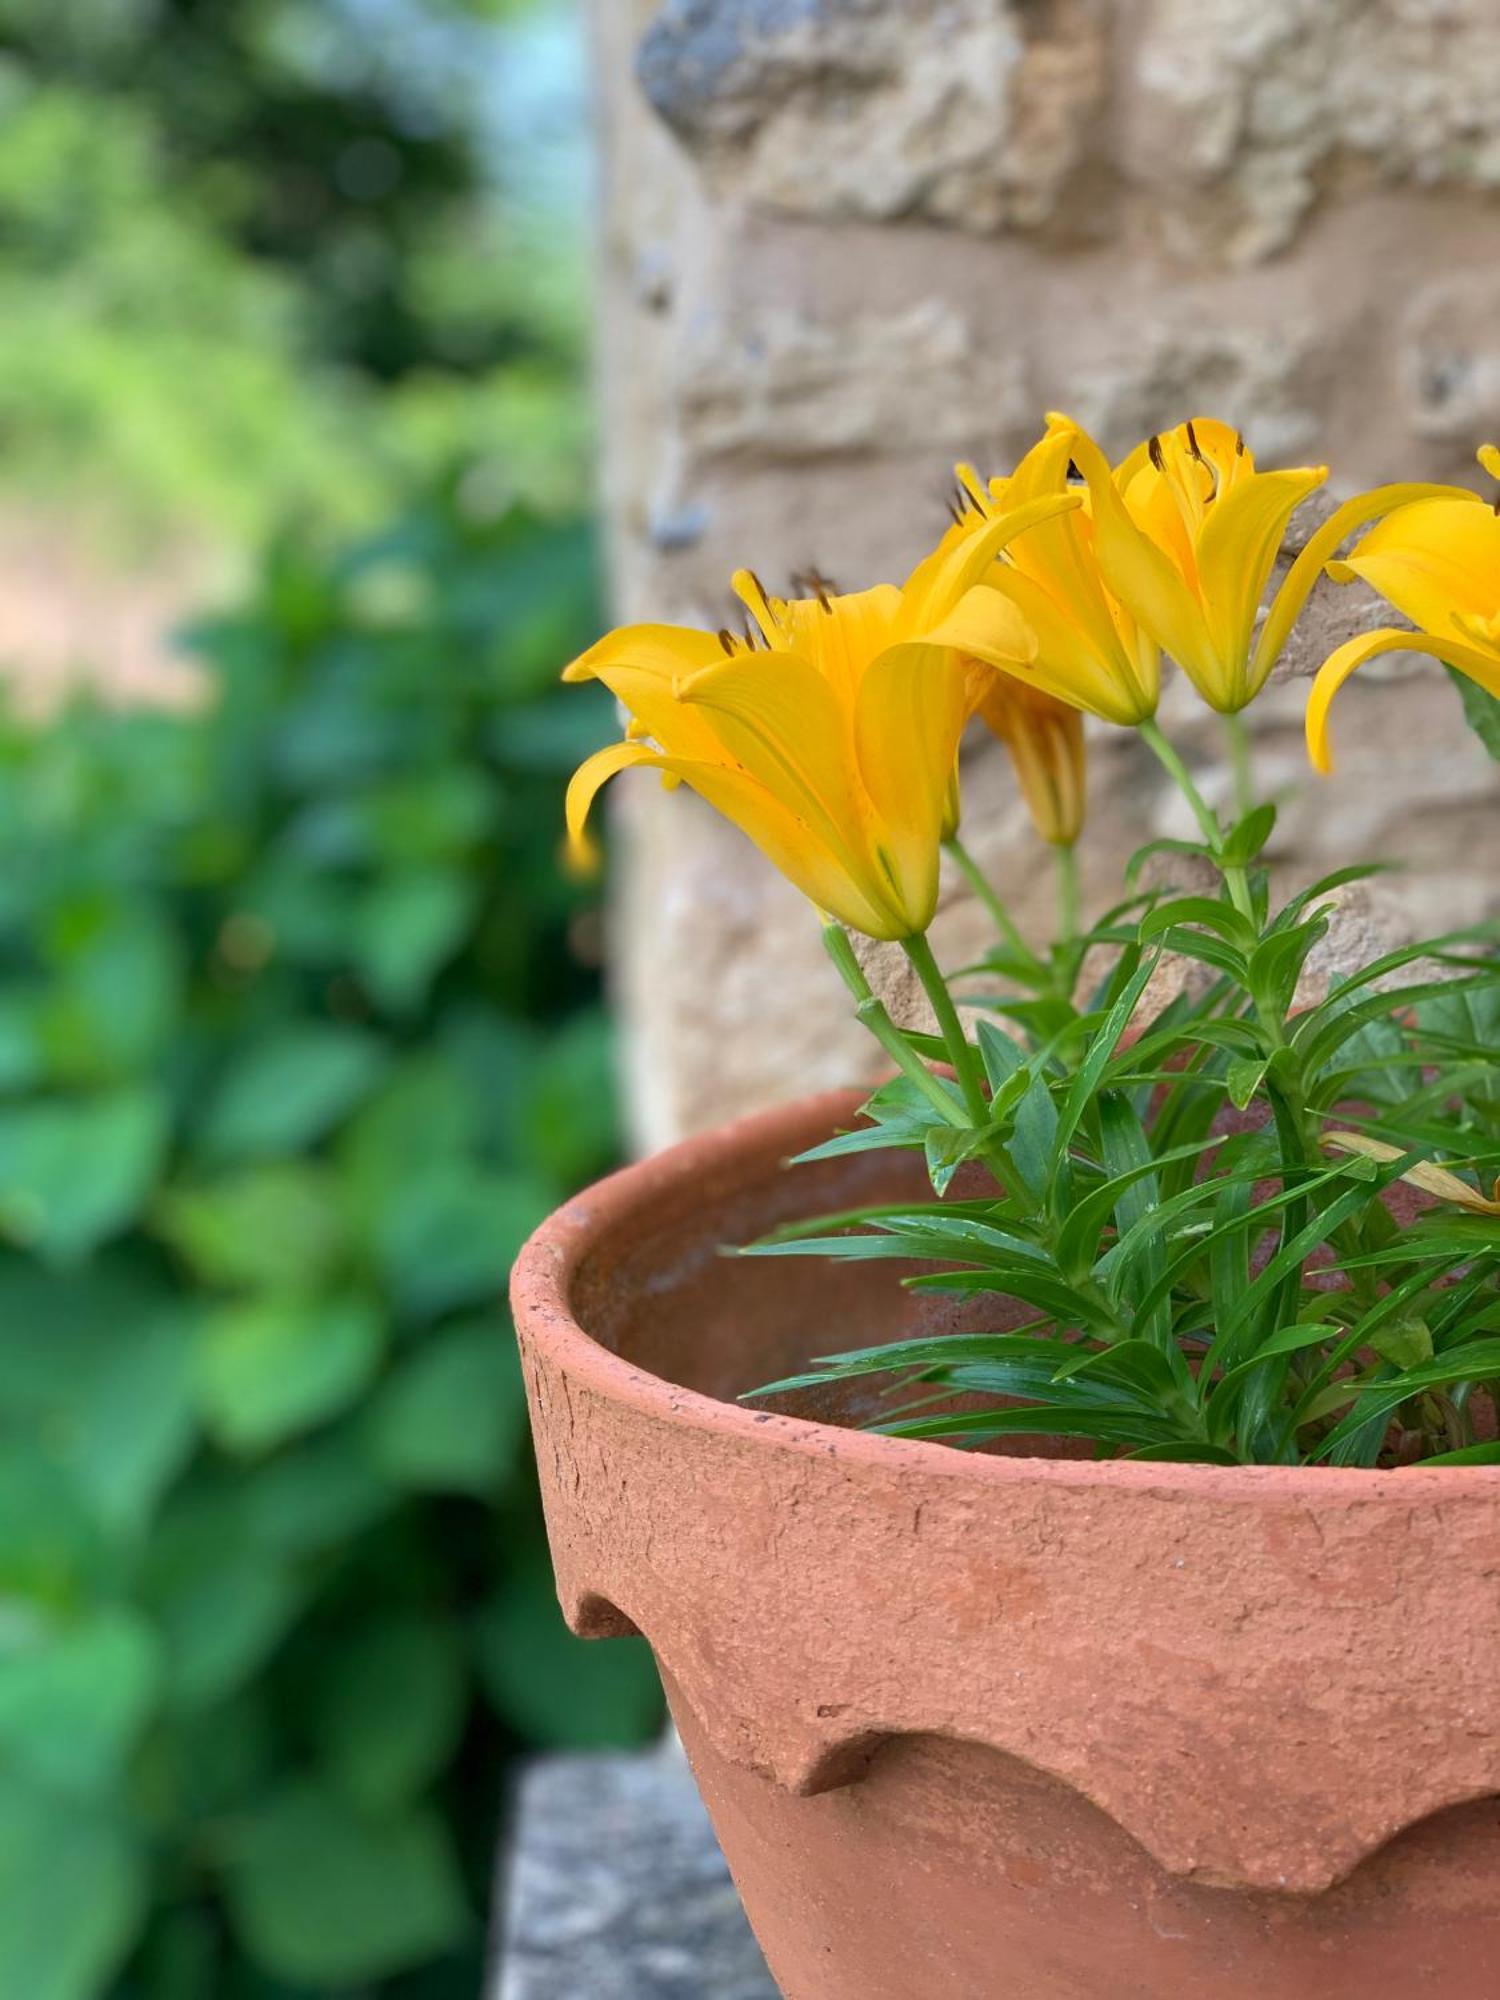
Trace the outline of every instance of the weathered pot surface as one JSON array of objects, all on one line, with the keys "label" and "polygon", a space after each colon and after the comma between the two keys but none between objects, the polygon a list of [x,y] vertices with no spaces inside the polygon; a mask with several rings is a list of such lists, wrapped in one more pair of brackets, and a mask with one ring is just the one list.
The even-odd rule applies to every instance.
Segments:
[{"label": "weathered pot surface", "polygon": [[784,1172],[781,1161],[852,1118],[854,1099],[839,1094],[747,1121],[617,1174],[553,1216],[518,1261],[513,1287],[559,1593],[576,1632],[646,1634],[736,1879],[775,1976],[791,2000],[1289,2000],[1493,2000],[1500,1983],[1500,1469],[1215,1468],[971,1454],[733,1404],[734,1395],[824,1353],[929,1326],[945,1307],[899,1289],[890,1265],[722,1257],[782,1219],[913,1191],[912,1163],[876,1153]]}]

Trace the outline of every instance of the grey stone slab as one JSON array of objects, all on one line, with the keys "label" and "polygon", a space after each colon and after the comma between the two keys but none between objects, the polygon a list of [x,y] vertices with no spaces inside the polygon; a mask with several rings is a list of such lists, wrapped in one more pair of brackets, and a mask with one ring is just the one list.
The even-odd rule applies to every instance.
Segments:
[{"label": "grey stone slab", "polygon": [[680,1754],[674,1747],[647,1755],[544,1758],[525,1768],[517,1788],[499,1883],[489,2000],[776,2000],[777,1992],[751,1933],[704,1810]]}]

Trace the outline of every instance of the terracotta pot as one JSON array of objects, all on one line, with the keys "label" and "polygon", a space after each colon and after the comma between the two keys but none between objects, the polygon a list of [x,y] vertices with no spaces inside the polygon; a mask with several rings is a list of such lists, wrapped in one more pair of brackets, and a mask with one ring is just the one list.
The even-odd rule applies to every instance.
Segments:
[{"label": "terracotta pot", "polygon": [[540,1231],[516,1267],[515,1300],[560,1597],[575,1632],[646,1634],[730,1864],[777,1981],[794,2000],[1407,2000],[1495,2000],[1500,1983],[1500,1470],[1228,1469],[977,1455],[734,1405],[734,1394],[825,1352],[932,1324],[934,1309],[898,1289],[890,1263],[835,1267],[813,1258],[739,1263],[718,1254],[787,1217],[911,1191],[910,1165],[878,1154],[784,1172],[780,1162],[852,1115],[842,1095],[748,1121],[631,1168],[570,1203]]}]

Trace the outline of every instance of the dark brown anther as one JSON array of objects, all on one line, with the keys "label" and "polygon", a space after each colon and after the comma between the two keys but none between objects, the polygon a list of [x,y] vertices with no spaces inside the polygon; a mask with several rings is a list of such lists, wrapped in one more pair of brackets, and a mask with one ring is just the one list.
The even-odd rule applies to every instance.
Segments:
[{"label": "dark brown anther", "polygon": [[1206,462],[1197,438],[1194,424],[1192,420],[1188,420],[1185,426],[1190,452],[1193,457],[1201,462]]},{"label": "dark brown anther", "polygon": [[1148,450],[1148,455],[1152,464],[1159,473],[1165,473],[1165,458],[1159,435],[1153,435],[1149,441]]},{"label": "dark brown anther", "polygon": [[1237,456],[1244,456],[1246,451],[1246,445],[1244,436],[1242,431],[1236,431],[1236,450]]},{"label": "dark brown anther", "polygon": [[836,586],[822,574],[815,563],[805,571],[794,574],[791,580],[793,590],[802,594],[814,596],[825,613],[832,615],[832,606],[829,600],[830,591],[836,590]]},{"label": "dark brown anther", "polygon": [[722,649],[727,656],[733,657],[736,649],[734,638],[727,628],[720,628],[717,634],[718,639]]}]

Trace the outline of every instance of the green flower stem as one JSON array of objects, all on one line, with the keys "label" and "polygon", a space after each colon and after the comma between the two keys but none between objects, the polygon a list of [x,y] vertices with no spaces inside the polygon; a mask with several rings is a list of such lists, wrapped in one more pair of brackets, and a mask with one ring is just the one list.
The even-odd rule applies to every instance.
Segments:
[{"label": "green flower stem", "polygon": [[1153,717],[1138,724],[1138,733],[1151,749],[1178,787],[1193,813],[1206,844],[1216,852],[1222,841],[1222,829],[1216,815],[1203,798],[1177,749],[1166,736]]},{"label": "green flower stem", "polygon": [[1034,956],[1026,945],[998,894],[962,841],[955,835],[945,842],[946,850],[993,921],[1002,938],[1017,956],[1034,962]]},{"label": "green flower stem", "polygon": [[978,1128],[989,1123],[989,1110],[982,1083],[982,1074],[977,1052],[968,1040],[951,994],[925,934],[915,934],[902,940],[903,949],[916,972],[932,1008],[973,1123]]},{"label": "green flower stem", "polygon": [[1076,848],[1071,844],[1054,846],[1056,870],[1059,941],[1064,948],[1072,946],[1077,939],[1079,927],[1080,892]]},{"label": "green flower stem", "polygon": [[1225,714],[1223,721],[1229,749],[1237,815],[1242,818],[1252,810],[1256,803],[1250,735],[1241,713]]},{"label": "green flower stem", "polygon": [[915,1085],[945,1123],[962,1128],[969,1120],[909,1044],[870,987],[842,925],[830,922],[823,928],[824,945],[856,1003],[856,1017],[890,1057],[899,1070]]},{"label": "green flower stem", "polygon": [[[1217,816],[1204,800],[1179,753],[1153,718],[1138,724],[1138,733],[1151,749],[1178,787],[1193,813],[1209,849],[1217,857],[1223,845],[1223,831]],[[1220,864],[1231,899],[1236,909],[1253,923],[1256,919],[1245,869]]]}]

